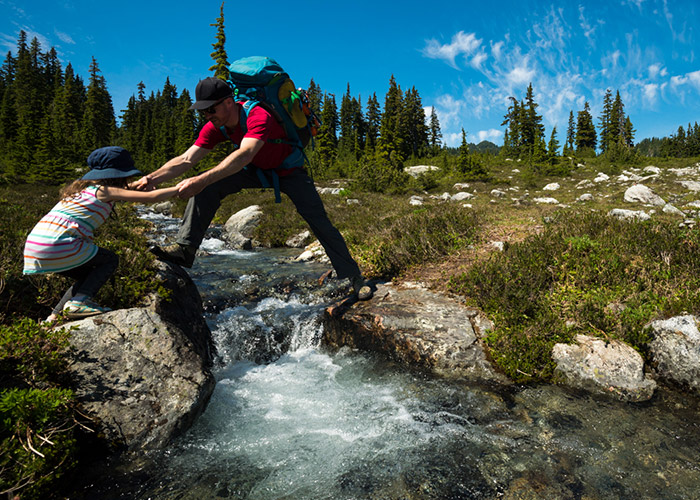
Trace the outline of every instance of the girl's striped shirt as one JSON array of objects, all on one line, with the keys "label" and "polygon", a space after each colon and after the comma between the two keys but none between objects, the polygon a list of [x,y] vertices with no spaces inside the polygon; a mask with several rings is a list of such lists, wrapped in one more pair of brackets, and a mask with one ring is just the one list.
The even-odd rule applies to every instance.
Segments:
[{"label": "girl's striped shirt", "polygon": [[111,214],[114,203],[100,201],[95,194],[100,186],[90,186],[73,197],[62,200],[36,225],[28,236],[24,250],[24,274],[51,273],[72,269],[84,264],[94,257],[98,250],[97,245],[93,242],[94,232]]}]

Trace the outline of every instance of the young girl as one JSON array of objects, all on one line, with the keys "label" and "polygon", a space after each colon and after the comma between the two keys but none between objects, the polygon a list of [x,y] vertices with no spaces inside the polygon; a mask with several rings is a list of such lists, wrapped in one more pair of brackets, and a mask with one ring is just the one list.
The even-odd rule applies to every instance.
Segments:
[{"label": "young girl", "polygon": [[92,299],[118,267],[118,256],[109,250],[98,247],[93,240],[94,231],[110,217],[115,201],[154,202],[170,198],[177,193],[177,187],[173,187],[149,191],[128,190],[127,178],[143,174],[136,168],[129,152],[123,148],[111,146],[95,150],[88,157],[89,172],[82,177],[63,188],[60,194],[61,200],[33,229],[28,236],[24,250],[24,274],[56,273],[76,280],[53,310],[47,321],[54,321],[62,310],[68,318],[73,319],[86,317],[110,311],[109,307],[99,307]]}]

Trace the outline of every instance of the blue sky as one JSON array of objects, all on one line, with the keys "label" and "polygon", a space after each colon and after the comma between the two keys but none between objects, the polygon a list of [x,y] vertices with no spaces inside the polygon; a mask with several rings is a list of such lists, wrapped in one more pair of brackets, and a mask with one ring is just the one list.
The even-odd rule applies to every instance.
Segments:
[{"label": "blue sky", "polygon": [[[351,94],[363,100],[375,92],[382,105],[392,74],[404,91],[415,85],[426,108],[435,106],[446,143],[458,146],[463,127],[471,143],[486,139],[502,145],[503,129],[500,125],[511,95],[521,100],[531,82],[548,137],[554,125],[563,144],[570,110],[578,112],[588,100],[597,124],[606,87],[619,92],[635,128],[637,141],[649,136],[667,136],[700,119],[700,42],[695,29],[700,22],[700,4],[695,0],[628,0],[547,2],[527,0],[491,2],[423,1],[286,2],[271,0],[259,3],[226,1],[224,9],[227,40],[226,49],[230,60],[250,55],[267,55],[277,59],[299,86],[307,86],[312,77],[323,91],[336,94],[339,104],[349,82]],[[69,62],[86,81],[90,62],[94,55],[105,78],[118,115],[141,80],[149,91],[158,91],[168,76],[176,88],[193,90],[199,79],[210,75],[212,45],[221,1],[142,1],[100,2],[77,0],[32,1],[0,0],[0,51],[15,50],[20,29],[40,40],[43,50],[55,47],[64,66]]]}]

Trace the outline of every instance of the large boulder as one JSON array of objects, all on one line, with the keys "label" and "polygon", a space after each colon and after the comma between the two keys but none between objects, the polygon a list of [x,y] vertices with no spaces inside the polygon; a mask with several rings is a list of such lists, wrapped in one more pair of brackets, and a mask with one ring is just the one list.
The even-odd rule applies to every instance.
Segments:
[{"label": "large boulder", "polygon": [[610,341],[578,334],[575,345],[556,344],[553,349],[552,356],[556,364],[554,375],[555,381],[573,387],[595,393],[609,395],[622,401],[643,401],[651,399],[657,384],[644,374],[644,365],[642,357],[631,347],[617,340]]},{"label": "large boulder", "polygon": [[204,320],[201,299],[189,276],[178,266],[159,262],[159,272],[170,292],[167,297],[152,296],[148,307],[118,310],[63,325],[72,329],[70,372],[75,383],[74,390],[83,410],[96,422],[98,434],[105,438],[110,445],[131,450],[161,447],[189,427],[204,410],[214,389],[215,381],[210,369],[214,352],[211,334]]},{"label": "large boulder", "polygon": [[664,206],[666,203],[661,197],[657,195],[648,187],[642,184],[635,184],[627,189],[624,195],[624,201],[631,203],[641,203],[647,205],[660,206]]},{"label": "large boulder", "polygon": [[652,341],[650,345],[650,353],[654,367],[659,377],[695,391],[700,391],[700,332],[698,328],[699,319],[692,315],[685,315],[662,320],[657,320],[646,326],[651,329]]},{"label": "large boulder", "polygon": [[224,225],[223,230],[223,237],[232,248],[243,249],[250,249],[252,246],[252,240],[253,234],[262,219],[263,213],[261,207],[257,205],[252,205],[237,212],[230,217]]},{"label": "large boulder", "polygon": [[422,368],[442,376],[507,382],[507,378],[496,372],[487,359],[481,341],[482,334],[493,327],[489,320],[477,309],[467,307],[446,296],[434,293],[416,284],[405,283],[401,285],[377,284],[373,300],[355,303],[341,315],[332,314],[330,307],[324,319],[324,343],[335,348],[345,346],[383,353],[392,359],[416,367]]}]

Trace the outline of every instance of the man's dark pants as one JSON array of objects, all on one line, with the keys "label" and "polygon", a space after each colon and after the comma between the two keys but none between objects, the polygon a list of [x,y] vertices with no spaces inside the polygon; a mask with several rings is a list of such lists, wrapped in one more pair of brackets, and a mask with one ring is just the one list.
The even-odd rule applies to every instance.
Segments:
[{"label": "man's dark pants", "polygon": [[[359,267],[350,254],[344,239],[328,218],[321,199],[312,180],[304,170],[300,168],[292,171],[289,175],[279,176],[280,191],[286,194],[295,206],[325,250],[339,278],[349,278],[360,274]],[[198,248],[203,240],[205,232],[219,207],[223,198],[246,188],[262,188],[263,186],[254,168],[248,167],[235,174],[220,180],[208,186],[201,192],[189,200],[176,240],[179,244]],[[263,171],[268,179],[269,185],[273,184],[270,172]]]}]

